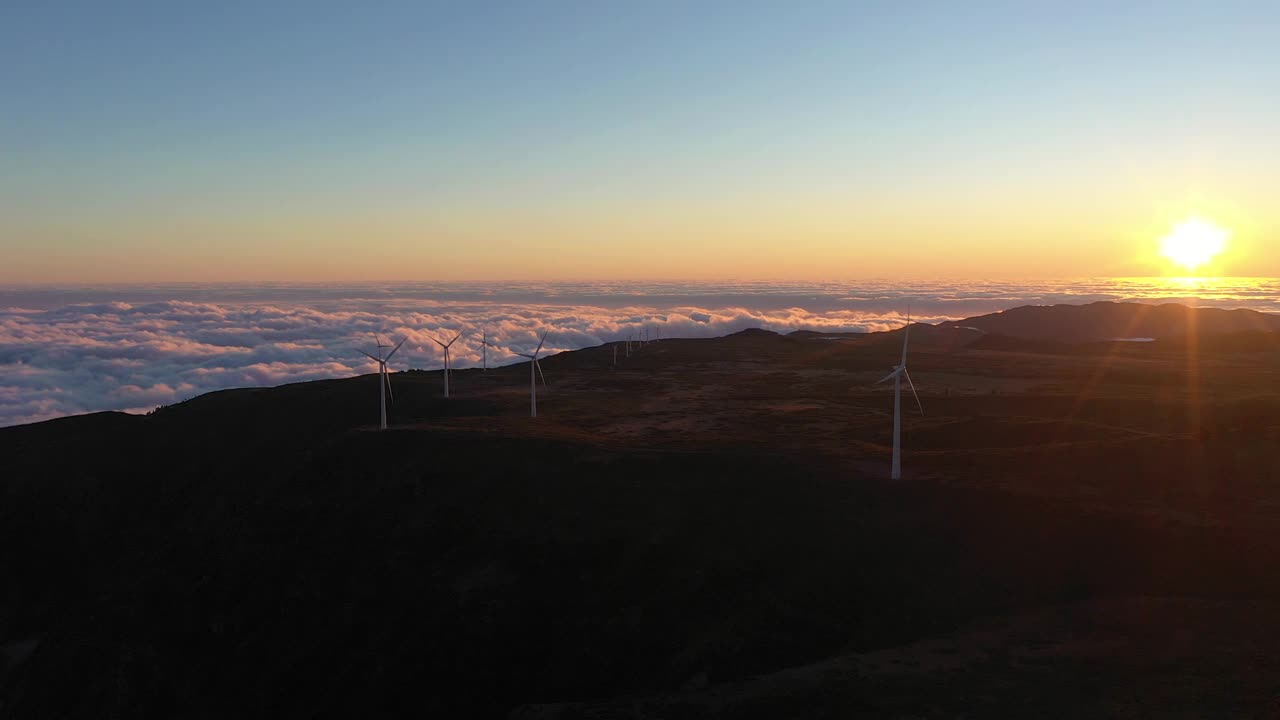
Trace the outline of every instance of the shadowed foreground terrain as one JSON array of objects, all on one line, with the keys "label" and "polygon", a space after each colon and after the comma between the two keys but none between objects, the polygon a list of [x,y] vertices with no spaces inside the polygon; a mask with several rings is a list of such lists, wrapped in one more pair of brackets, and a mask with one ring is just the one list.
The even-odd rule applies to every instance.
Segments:
[{"label": "shadowed foreground terrain", "polygon": [[143,417],[104,412],[0,431],[0,718],[143,718],[419,716],[553,718],[991,717],[1274,717],[1280,710],[1280,390],[1280,343],[1265,315],[1217,328],[1211,319],[1167,326],[1154,342],[1101,342],[1043,332],[1050,311],[1022,330],[1022,317],[912,329],[911,371],[928,414],[906,416],[903,482],[887,482],[892,388],[873,384],[896,362],[902,335],[838,336],[749,332],[713,340],[663,340],[610,367],[611,345],[547,358],[537,420],[528,419],[528,366],[453,372],[452,399],[442,400],[440,373],[395,372],[390,431],[376,432],[376,376],[212,393]]}]

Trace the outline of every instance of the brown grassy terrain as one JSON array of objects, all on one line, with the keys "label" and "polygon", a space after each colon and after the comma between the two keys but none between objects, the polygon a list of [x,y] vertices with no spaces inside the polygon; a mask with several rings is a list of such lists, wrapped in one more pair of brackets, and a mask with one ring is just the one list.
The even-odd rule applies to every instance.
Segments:
[{"label": "brown grassy terrain", "polygon": [[609,345],[547,358],[537,420],[528,419],[528,366],[454,372],[451,400],[441,399],[439,372],[396,372],[390,432],[371,430],[377,411],[375,377],[216,393],[141,418],[104,414],[2,430],[0,556],[7,570],[0,606],[0,707],[12,717],[421,714],[539,717],[956,717],[960,716],[1271,717],[1276,712],[1278,609],[1280,347],[1271,334],[1149,343],[1047,345],[956,329],[915,329],[909,365],[927,414],[906,414],[904,481],[888,482],[891,387],[873,384],[896,362],[901,334],[837,337],[751,333],[712,340],[663,339],[612,365]]}]

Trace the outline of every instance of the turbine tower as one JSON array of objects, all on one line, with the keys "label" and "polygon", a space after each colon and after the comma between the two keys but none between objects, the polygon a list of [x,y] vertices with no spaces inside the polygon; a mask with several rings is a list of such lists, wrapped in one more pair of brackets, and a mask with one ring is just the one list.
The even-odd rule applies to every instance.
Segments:
[{"label": "turbine tower", "polygon": [[535,368],[538,375],[542,377],[543,386],[546,386],[545,377],[542,373],[538,359],[538,355],[545,341],[547,331],[544,331],[537,347],[532,354],[516,353],[518,355],[530,359],[531,385],[531,417],[536,418],[537,414],[536,385]]},{"label": "turbine tower", "polygon": [[909,309],[904,332],[904,340],[901,363],[895,367],[891,373],[877,382],[877,384],[890,380],[894,380],[893,448],[890,480],[901,480],[901,389],[902,379],[905,378],[916,400],[921,415],[923,416],[923,408],[916,390],[907,370],[906,363],[910,324],[910,314]]},{"label": "turbine tower", "polygon": [[393,346],[383,344],[379,336],[374,334],[378,355],[374,356],[362,350],[358,350],[362,354],[378,363],[379,367],[380,424],[381,431],[387,429],[386,401],[388,396],[394,399],[391,389],[387,367],[387,363],[404,343],[407,337],[403,339],[383,358],[382,350]]},{"label": "turbine tower", "polygon": [[449,398],[450,362],[450,347],[462,334],[460,331],[454,338],[447,343],[444,343],[433,337],[432,340],[442,347],[444,355],[444,369],[443,373],[444,381],[444,397]]}]

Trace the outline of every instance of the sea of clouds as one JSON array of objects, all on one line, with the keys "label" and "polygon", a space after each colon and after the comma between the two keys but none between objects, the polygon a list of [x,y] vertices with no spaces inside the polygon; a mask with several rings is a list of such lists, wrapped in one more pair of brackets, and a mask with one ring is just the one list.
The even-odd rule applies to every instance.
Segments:
[{"label": "sea of clouds", "polygon": [[1183,284],[1144,280],[1096,280],[1067,283],[934,283],[909,285],[886,283],[647,283],[470,284],[418,283],[342,285],[166,285],[0,288],[0,427],[99,410],[147,411],[218,389],[344,377],[376,371],[376,365],[357,350],[373,351],[374,334],[406,343],[391,364],[394,370],[440,368],[443,359],[433,339],[464,332],[451,351],[455,368],[481,364],[481,329],[489,332],[491,365],[520,361],[513,353],[530,351],[545,330],[549,352],[589,347],[646,331],[666,337],[714,337],[754,327],[783,332],[803,329],[836,332],[881,331],[901,326],[909,304],[913,320],[936,323],[1028,304],[1131,299],[1280,311],[1280,281],[1236,279]]}]

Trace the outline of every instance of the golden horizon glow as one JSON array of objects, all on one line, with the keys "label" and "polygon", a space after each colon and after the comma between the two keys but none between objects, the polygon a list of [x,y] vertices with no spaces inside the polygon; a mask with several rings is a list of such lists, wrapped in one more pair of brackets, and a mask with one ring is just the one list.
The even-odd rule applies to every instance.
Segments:
[{"label": "golden horizon glow", "polygon": [[1160,242],[1160,254],[1185,269],[1192,271],[1207,264],[1224,251],[1231,232],[1206,219],[1193,216],[1176,224],[1170,233],[1163,237]]},{"label": "golden horizon glow", "polygon": [[[689,207],[658,202],[644,204],[642,213],[624,203],[486,215],[473,208],[444,209],[435,214],[389,211],[383,219],[342,211],[315,217],[221,217],[199,222],[141,212],[118,227],[104,218],[71,218],[60,228],[77,241],[74,253],[59,244],[61,235],[38,225],[19,226],[19,239],[0,265],[0,283],[293,282],[701,280],[820,281],[894,278],[901,280],[1014,280],[1095,277],[1280,277],[1280,259],[1264,250],[1279,228],[1257,200],[1235,202],[1213,197],[1179,197],[1160,204],[1148,198],[1116,198],[1108,203],[1069,213],[1025,196],[1020,202],[955,199],[922,212],[881,199],[855,213],[841,195],[783,199],[764,193]],[[1197,239],[1206,226],[1211,243],[1232,228],[1217,255],[1203,263],[1183,238]],[[182,230],[183,243],[173,242],[173,227]],[[1192,232],[1180,232],[1185,220]]]}]

